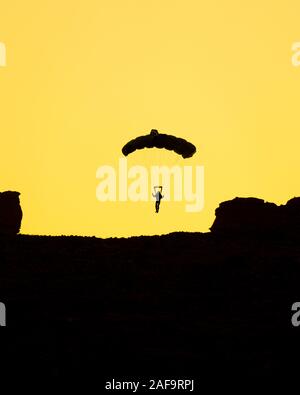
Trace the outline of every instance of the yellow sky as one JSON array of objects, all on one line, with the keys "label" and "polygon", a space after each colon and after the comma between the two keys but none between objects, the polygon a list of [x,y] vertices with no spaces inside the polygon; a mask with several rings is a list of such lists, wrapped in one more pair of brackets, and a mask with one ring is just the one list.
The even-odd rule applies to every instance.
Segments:
[{"label": "yellow sky", "polygon": [[[202,1],[196,0],[74,0],[0,0],[0,42],[6,43],[8,67],[0,68],[0,128],[1,132],[0,161],[1,171],[0,190],[20,190],[23,212],[22,233],[41,234],[68,234],[106,236],[123,236],[162,233],[180,230],[191,231],[207,231],[214,218],[214,210],[220,202],[238,196],[255,196],[281,204],[291,197],[300,195],[299,172],[300,168],[298,115],[300,98],[300,69],[291,65],[291,43],[300,40],[300,4],[298,0],[255,0],[244,2],[237,0]],[[190,163],[205,166],[205,204],[203,212],[186,213],[181,203],[163,202],[158,216],[153,213],[153,202],[143,203],[124,202],[106,203],[97,201],[95,192],[98,181],[95,176],[98,167],[107,164],[117,166],[122,146],[131,138],[148,132],[153,128],[187,138],[197,146],[198,151]]]}]

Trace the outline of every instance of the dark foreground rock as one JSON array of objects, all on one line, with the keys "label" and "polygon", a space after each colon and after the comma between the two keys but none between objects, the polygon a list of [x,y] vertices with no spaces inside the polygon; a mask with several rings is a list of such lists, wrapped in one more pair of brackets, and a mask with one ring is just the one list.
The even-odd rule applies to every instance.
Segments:
[{"label": "dark foreground rock", "polygon": [[250,382],[263,378],[271,382],[280,377],[296,377],[299,367],[297,349],[300,337],[300,331],[291,324],[291,305],[300,299],[300,255],[299,240],[281,237],[272,239],[233,236],[224,238],[210,234],[197,234],[176,233],[165,236],[122,239],[104,239],[77,237],[46,237],[18,235],[14,238],[0,240],[0,301],[7,305],[7,328],[2,328],[2,360],[5,360],[6,370],[1,371],[3,375],[13,372],[15,376],[50,381],[63,380],[70,384],[82,379],[87,383],[96,379],[97,388],[103,389],[104,381],[114,378],[133,379],[144,378],[196,378],[199,393],[205,380],[224,383],[224,379],[232,383],[240,377]]},{"label": "dark foreground rock", "polygon": [[214,233],[219,234],[254,234],[268,234],[272,236],[275,234],[297,234],[300,230],[300,198],[296,197],[288,201],[286,205],[277,206],[276,204],[267,202],[261,199],[255,198],[237,198],[233,200],[222,202],[216,210],[216,218],[210,230]]},{"label": "dark foreground rock", "polygon": [[292,381],[300,371],[299,354],[300,327],[292,326],[292,305],[300,300],[300,233],[295,231],[299,223],[299,198],[293,198],[283,207],[255,199],[238,199],[220,204],[211,233],[174,233],[162,236],[103,239],[92,237],[60,237],[19,235],[9,238],[0,238],[0,302],[5,303],[7,314],[7,327],[3,328],[1,339],[2,377],[12,375],[14,380],[42,380],[44,385],[59,380],[71,385],[81,380],[86,386],[93,381],[99,394],[104,392],[105,381],[116,380],[184,379],[195,378],[196,393],[205,393],[204,382],[209,382],[210,388],[219,382],[227,390],[242,379],[241,394],[250,383],[258,387],[261,379],[267,380],[270,385],[280,379]]},{"label": "dark foreground rock", "polygon": [[20,193],[13,191],[7,191],[3,192],[0,192],[0,235],[15,235],[20,231],[22,216],[22,212],[19,197]]}]

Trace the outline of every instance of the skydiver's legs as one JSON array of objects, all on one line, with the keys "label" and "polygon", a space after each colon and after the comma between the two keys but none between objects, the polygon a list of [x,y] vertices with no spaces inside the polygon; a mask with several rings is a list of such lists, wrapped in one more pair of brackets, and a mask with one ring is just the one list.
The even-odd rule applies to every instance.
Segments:
[{"label": "skydiver's legs", "polygon": [[156,209],[156,213],[160,212],[159,211],[159,209],[160,201],[156,201],[155,207]]}]

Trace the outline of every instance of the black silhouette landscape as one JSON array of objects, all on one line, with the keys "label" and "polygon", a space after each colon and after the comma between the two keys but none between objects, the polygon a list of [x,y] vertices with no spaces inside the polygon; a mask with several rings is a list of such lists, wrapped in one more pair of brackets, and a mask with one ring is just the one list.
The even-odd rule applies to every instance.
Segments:
[{"label": "black silhouette landscape", "polygon": [[19,198],[20,193],[13,191],[0,192],[0,234],[13,235],[19,233],[21,224],[22,216],[22,211]]},{"label": "black silhouette landscape", "polygon": [[[11,221],[1,219],[0,301],[7,305],[6,352],[6,368],[26,377],[33,374],[39,378],[68,380],[116,377],[158,376],[169,377],[196,377],[200,381],[209,378],[266,378],[271,380],[285,375],[295,377],[298,365],[294,363],[295,346],[299,337],[296,328],[291,325],[291,305],[300,299],[299,279],[300,275],[300,198],[293,198],[281,207],[255,198],[237,198],[220,204],[216,211],[216,218],[209,233],[189,233],[177,232],[162,236],[149,236],[103,239],[94,237],[64,236],[33,236],[17,234],[20,226],[20,209],[15,194],[9,193],[15,205],[15,214],[9,204]],[[0,215],[5,219],[7,202],[1,199]]]}]

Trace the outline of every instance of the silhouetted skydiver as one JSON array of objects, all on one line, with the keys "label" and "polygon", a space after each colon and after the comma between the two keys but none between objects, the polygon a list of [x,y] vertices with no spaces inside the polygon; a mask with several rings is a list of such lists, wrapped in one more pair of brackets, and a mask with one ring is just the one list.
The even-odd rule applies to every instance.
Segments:
[{"label": "silhouetted skydiver", "polygon": [[152,192],[152,196],[156,198],[155,207],[156,213],[160,212],[159,211],[160,202],[163,197],[164,197],[158,189],[157,193],[154,187],[154,193],[155,191],[154,195]]}]

